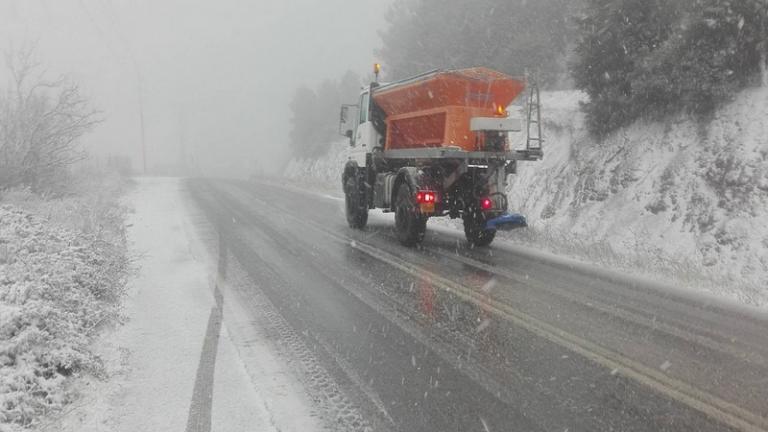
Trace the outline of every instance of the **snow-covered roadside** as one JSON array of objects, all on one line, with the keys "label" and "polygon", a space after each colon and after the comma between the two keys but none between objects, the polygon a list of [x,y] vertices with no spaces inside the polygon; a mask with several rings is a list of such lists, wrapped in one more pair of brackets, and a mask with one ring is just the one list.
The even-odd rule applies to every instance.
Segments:
[{"label": "snow-covered roadside", "polygon": [[[103,336],[95,349],[104,358],[108,379],[102,380],[90,379],[80,385],[81,399],[62,415],[41,426],[39,430],[76,431],[161,431],[198,430],[189,427],[192,406],[210,411],[211,430],[227,431],[234,430],[317,430],[316,419],[312,417],[310,403],[281,360],[271,351],[265,340],[244,326],[244,315],[224,299],[223,318],[213,353],[203,353],[218,304],[214,294],[216,264],[198,236],[192,208],[181,193],[181,180],[166,178],[141,179],[126,201],[135,210],[129,219],[128,235],[130,248],[141,257],[137,262],[138,274],[130,283],[125,313],[128,319],[125,325]],[[202,408],[192,403],[198,392],[197,385],[206,374],[212,374],[212,401],[205,398],[196,402],[210,405]],[[244,331],[249,337],[249,364],[245,364],[241,356]],[[287,410],[269,409],[274,399],[287,403]],[[276,388],[280,389],[281,398],[269,393]]]},{"label": "snow-covered roadside", "polygon": [[[768,131],[768,87],[745,89],[715,112],[706,123],[679,114],[663,123],[638,122],[613,134],[602,142],[595,142],[586,132],[578,102],[585,97],[579,92],[542,92],[542,111],[545,140],[545,156],[542,162],[520,163],[518,174],[510,177],[508,192],[511,208],[528,216],[530,228],[501,234],[502,238],[537,249],[733,299],[752,305],[768,306],[768,232],[764,222],[768,214],[768,145],[765,141]],[[337,190],[348,147],[344,140],[332,146],[328,155],[317,160],[293,160],[283,174],[298,185],[323,190]],[[457,226],[456,222],[434,220],[436,224]]]},{"label": "snow-covered roadside", "polygon": [[103,328],[121,320],[120,307],[129,270],[129,259],[126,252],[124,223],[125,209],[116,201],[126,183],[118,177],[106,175],[76,177],[67,185],[71,193],[47,199],[24,189],[5,191],[0,201],[0,431],[36,425],[44,414],[61,410],[77,396],[71,387],[82,376],[102,375],[103,370],[101,359],[91,350],[91,345]]},{"label": "snow-covered roadside", "polygon": [[768,130],[768,87],[744,89],[705,121],[678,114],[662,123],[640,121],[611,135],[601,142],[594,141],[584,130],[583,117],[578,108],[579,93],[557,92],[548,94],[543,108],[547,138],[544,161],[537,164],[521,164],[518,175],[511,177],[508,192],[510,202],[528,216],[530,228],[510,233],[513,241],[584,259],[598,264],[649,275],[658,279],[676,280],[679,284],[753,305],[768,306],[768,230],[764,221],[768,215],[768,145],[765,140]]}]

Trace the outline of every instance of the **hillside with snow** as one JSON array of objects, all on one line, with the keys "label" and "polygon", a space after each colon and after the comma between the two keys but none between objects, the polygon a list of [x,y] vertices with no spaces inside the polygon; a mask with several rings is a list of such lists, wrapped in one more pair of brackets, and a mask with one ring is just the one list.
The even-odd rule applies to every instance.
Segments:
[{"label": "hillside with snow", "polygon": [[745,90],[703,122],[680,114],[664,123],[638,122],[611,135],[601,143],[585,134],[582,117],[573,94],[551,93],[545,102],[547,145],[543,163],[521,165],[517,176],[510,178],[509,200],[528,216],[532,233],[517,233],[516,238],[537,242],[544,238],[555,247],[563,248],[583,245],[585,256],[596,258],[602,255],[618,257],[650,273],[667,273],[719,294],[734,296],[747,303],[765,304],[767,297],[764,288],[768,282],[768,229],[765,222],[768,211],[768,122],[768,88]]},{"label": "hillside with snow", "polygon": [[[542,162],[520,163],[517,175],[510,176],[508,192],[510,208],[527,215],[530,227],[506,234],[510,240],[537,248],[661,279],[672,279],[683,285],[757,305],[768,305],[768,225],[768,138],[768,87],[743,90],[706,120],[678,114],[664,122],[637,122],[612,134],[601,142],[589,137],[578,102],[585,96],[577,92],[550,92],[542,94],[542,110],[545,141],[545,156]],[[339,188],[340,171],[346,159],[347,143],[339,142],[320,160],[291,160],[285,171],[286,177],[330,188]]]}]

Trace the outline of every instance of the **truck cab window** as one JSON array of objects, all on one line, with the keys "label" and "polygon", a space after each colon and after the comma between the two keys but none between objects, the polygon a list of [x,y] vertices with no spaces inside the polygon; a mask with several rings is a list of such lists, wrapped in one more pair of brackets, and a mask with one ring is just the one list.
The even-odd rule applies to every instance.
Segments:
[{"label": "truck cab window", "polygon": [[362,124],[368,121],[368,116],[369,108],[368,110],[369,98],[369,94],[370,93],[366,92],[362,94],[360,104],[360,115],[359,124]]}]

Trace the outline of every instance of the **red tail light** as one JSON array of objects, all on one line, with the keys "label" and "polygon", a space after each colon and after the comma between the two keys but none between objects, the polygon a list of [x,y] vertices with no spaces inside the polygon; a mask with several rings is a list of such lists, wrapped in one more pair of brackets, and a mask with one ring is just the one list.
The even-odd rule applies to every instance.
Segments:
[{"label": "red tail light", "polygon": [[418,191],[416,195],[416,200],[418,204],[422,204],[435,203],[436,201],[436,193],[432,191]]},{"label": "red tail light", "polygon": [[489,198],[484,198],[480,200],[480,206],[482,210],[489,210],[493,208],[493,201]]}]

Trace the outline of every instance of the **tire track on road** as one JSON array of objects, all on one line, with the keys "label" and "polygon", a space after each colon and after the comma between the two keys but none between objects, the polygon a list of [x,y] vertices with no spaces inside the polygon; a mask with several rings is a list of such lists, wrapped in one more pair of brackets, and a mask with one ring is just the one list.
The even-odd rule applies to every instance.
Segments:
[{"label": "tire track on road", "polygon": [[214,380],[215,367],[222,322],[223,318],[223,297],[217,286],[214,292],[215,304],[210,313],[197,372],[189,412],[186,432],[210,432],[212,412]]},{"label": "tire track on road", "polygon": [[[325,425],[335,431],[362,432],[371,432],[371,424],[361,415],[359,405],[346,394],[317,358],[317,349],[311,350],[304,339],[312,335],[299,335],[286,320],[261,287],[242,270],[234,253],[245,246],[244,240],[235,234],[234,225],[247,224],[247,218],[245,214],[232,207],[207,184],[203,196],[197,193],[195,197],[199,202],[215,206],[216,211],[208,214],[214,218],[219,238],[219,277],[224,277],[234,270],[235,276],[239,283],[222,283],[223,289],[235,297],[233,301],[249,306],[250,310],[256,312],[256,317],[253,322],[258,322],[260,327],[281,341],[276,348],[299,366],[299,375],[310,394],[330,416],[323,416],[329,424]],[[264,267],[260,272],[279,285],[280,275],[273,269],[262,263]],[[206,407],[210,415],[210,404],[203,407],[202,415],[196,415],[195,419],[204,427],[204,416]],[[207,376],[201,378],[201,388],[206,388]],[[209,431],[209,429],[193,429],[186,432]],[[228,258],[231,251],[234,262],[230,263]],[[201,357],[201,367],[206,364]],[[389,430],[386,426],[380,430]]]}]

